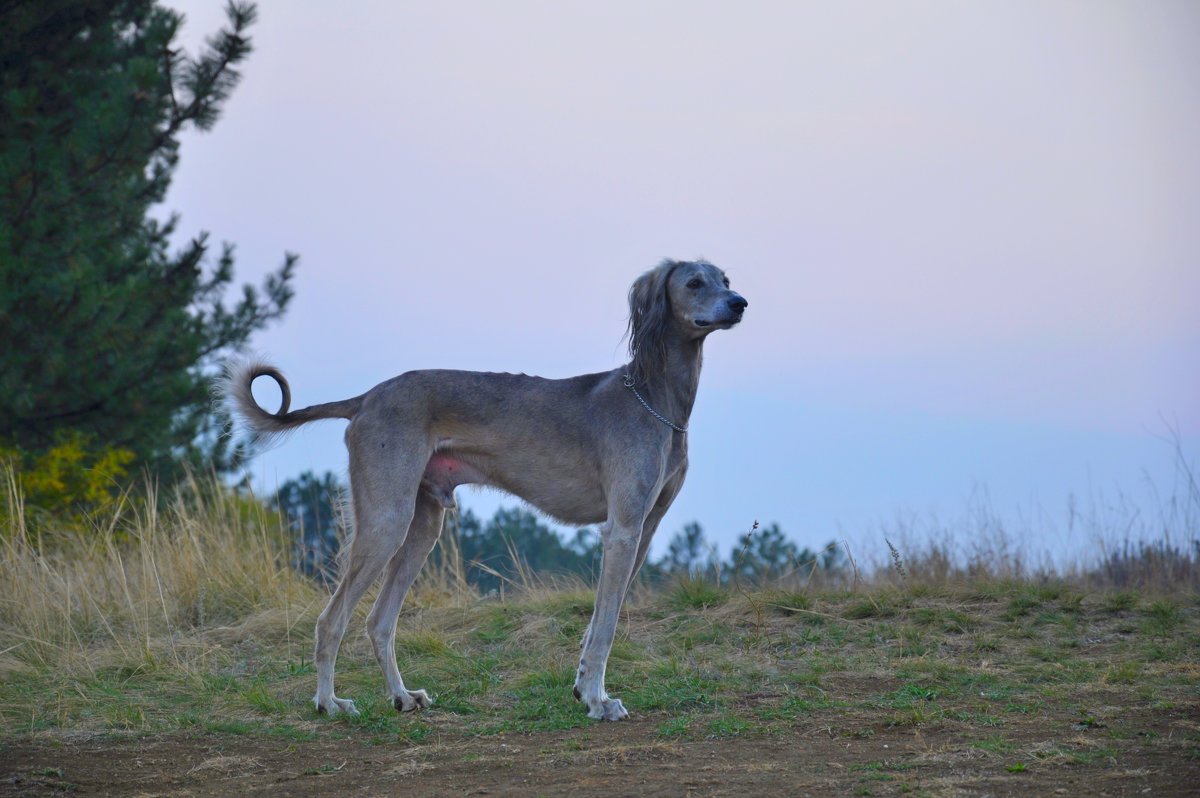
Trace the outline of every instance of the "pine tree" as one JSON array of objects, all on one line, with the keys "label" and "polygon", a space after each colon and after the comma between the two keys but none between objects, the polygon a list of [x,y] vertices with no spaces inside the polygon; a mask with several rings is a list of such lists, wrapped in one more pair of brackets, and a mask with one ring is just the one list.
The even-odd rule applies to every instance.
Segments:
[{"label": "pine tree", "polygon": [[343,522],[341,506],[344,489],[336,476],[328,470],[320,477],[310,470],[281,484],[270,504],[284,516],[292,533],[296,551],[294,563],[302,572],[326,582],[336,582],[337,566],[336,558],[341,544],[340,526]]},{"label": "pine tree", "polygon": [[[570,542],[565,543],[561,537],[542,522],[535,513],[520,507],[499,509],[486,524],[468,510],[459,514],[454,525],[459,551],[464,562],[468,581],[484,592],[500,589],[504,582],[521,583],[521,571],[527,570],[539,574],[573,574],[589,578],[598,571],[600,552],[599,542],[595,533],[587,529],[577,530]],[[514,555],[520,560],[514,563]]]},{"label": "pine tree", "polygon": [[238,68],[252,49],[246,32],[256,17],[252,3],[229,2],[227,25],[193,58],[173,46],[183,17],[151,0],[0,0],[0,440],[29,452],[48,449],[65,432],[85,434],[98,445],[132,450],[140,463],[166,472],[183,460],[228,456],[216,434],[208,377],[218,356],[244,345],[252,333],[283,314],[290,298],[295,255],[289,255],[259,291],[248,285],[230,306],[222,299],[233,278],[233,246],[226,243],[213,259],[204,232],[174,253],[170,242],[180,220],[155,221],[148,211],[163,201],[179,156],[179,134],[186,129],[210,130],[239,78]]},{"label": "pine tree", "polygon": [[[764,581],[778,578],[784,574],[795,569],[799,564],[801,553],[796,543],[786,537],[777,522],[758,530],[754,529],[739,536],[731,558],[725,569],[730,578],[741,578],[750,581]],[[806,550],[809,560],[815,555]]]},{"label": "pine tree", "polygon": [[701,525],[694,521],[687,524],[670,539],[666,555],[659,561],[658,566],[665,573],[688,575],[702,573],[712,568],[713,551],[706,539]]}]

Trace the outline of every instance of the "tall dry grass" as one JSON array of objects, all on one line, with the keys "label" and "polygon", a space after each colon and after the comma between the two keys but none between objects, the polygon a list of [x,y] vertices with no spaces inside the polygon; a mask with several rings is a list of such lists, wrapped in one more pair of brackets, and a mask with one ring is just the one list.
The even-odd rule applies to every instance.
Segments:
[{"label": "tall dry grass", "polygon": [[[91,519],[85,528],[57,529],[45,523],[30,524],[15,473],[1,471],[0,514],[0,673],[16,668],[52,668],[64,673],[93,671],[107,665],[135,667],[173,662],[194,671],[206,666],[206,645],[216,648],[225,629],[229,640],[260,640],[302,659],[309,656],[313,625],[328,596],[329,587],[296,571],[291,535],[277,514],[253,497],[227,488],[215,477],[187,479],[162,497],[152,487],[139,497],[125,496],[106,516]],[[739,590],[808,592],[1000,581],[1064,579],[1092,589],[1200,590],[1200,488],[1183,458],[1178,481],[1153,514],[1131,508],[1123,515],[1112,515],[1111,503],[1077,517],[1098,536],[1092,551],[1067,566],[1032,561],[985,502],[976,503],[966,524],[921,526],[916,520],[885,531],[888,548],[875,552],[847,552],[847,567],[829,575],[804,562],[773,584],[736,585]],[[428,607],[466,604],[481,598],[466,578],[462,559],[450,534],[418,581],[409,604]],[[512,552],[516,577],[506,576],[503,598],[552,602],[585,595],[590,587],[578,578],[559,579],[531,572],[517,552]],[[640,587],[639,596],[677,588],[674,582],[654,588]]]},{"label": "tall dry grass", "polygon": [[[987,581],[1066,581],[1088,589],[1136,589],[1162,593],[1200,590],[1200,486],[1193,461],[1188,458],[1180,431],[1169,424],[1162,438],[1170,450],[1174,468],[1168,484],[1155,484],[1147,479],[1145,495],[1139,502],[1120,490],[1106,492],[1092,487],[1085,496],[1068,495],[1063,518],[1039,506],[1018,508],[1016,514],[998,512],[986,487],[978,485],[967,500],[965,512],[949,521],[932,514],[905,513],[880,526],[877,539],[888,548],[866,552],[862,559],[870,581],[937,585]],[[1062,541],[1074,541],[1069,548]]]},{"label": "tall dry grass", "polygon": [[173,489],[169,498],[156,495],[153,489],[138,500],[126,495],[106,518],[92,518],[85,528],[59,529],[43,524],[30,529],[15,475],[5,474],[6,525],[0,532],[0,570],[4,585],[0,597],[0,665],[92,670],[115,658],[125,663],[185,657],[181,649],[195,632],[248,621],[264,613],[275,617],[287,631],[302,619],[309,628],[326,596],[323,589],[291,568],[289,542],[279,518],[257,501],[223,487],[215,478],[188,480]]}]

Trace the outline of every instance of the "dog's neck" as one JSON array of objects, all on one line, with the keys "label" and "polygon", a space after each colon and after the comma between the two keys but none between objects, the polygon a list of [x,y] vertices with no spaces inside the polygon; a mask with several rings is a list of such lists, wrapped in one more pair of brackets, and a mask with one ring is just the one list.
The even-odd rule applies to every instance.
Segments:
[{"label": "dog's neck", "polygon": [[645,387],[646,398],[657,411],[679,426],[686,427],[696,398],[702,362],[703,338],[689,339],[674,333],[666,348],[666,356],[662,373],[648,376]]}]

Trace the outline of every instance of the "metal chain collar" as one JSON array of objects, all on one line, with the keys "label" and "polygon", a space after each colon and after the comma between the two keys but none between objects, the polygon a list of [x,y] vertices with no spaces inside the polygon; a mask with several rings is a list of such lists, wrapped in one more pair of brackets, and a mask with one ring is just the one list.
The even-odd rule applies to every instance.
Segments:
[{"label": "metal chain collar", "polygon": [[626,375],[624,378],[624,386],[630,390],[648,412],[658,420],[670,427],[676,431],[683,433],[687,433],[687,427],[680,426],[674,423],[653,409],[636,389],[632,375]]}]

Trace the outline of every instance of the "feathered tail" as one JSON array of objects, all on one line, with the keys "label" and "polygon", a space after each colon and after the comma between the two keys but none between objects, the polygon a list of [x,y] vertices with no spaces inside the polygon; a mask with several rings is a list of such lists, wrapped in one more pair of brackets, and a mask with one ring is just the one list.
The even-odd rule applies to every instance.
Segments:
[{"label": "feathered tail", "polygon": [[[234,411],[249,427],[256,441],[267,441],[311,421],[332,418],[352,419],[360,410],[362,403],[362,396],[335,402],[320,404],[289,412],[291,398],[290,387],[286,379],[277,368],[263,361],[262,360],[229,361],[225,373],[218,390],[232,406]],[[261,376],[269,377],[277,383],[282,395],[281,407],[275,414],[270,413],[258,405],[252,394],[251,386],[254,380]]]}]

